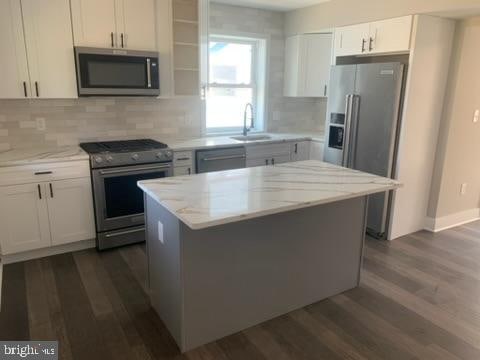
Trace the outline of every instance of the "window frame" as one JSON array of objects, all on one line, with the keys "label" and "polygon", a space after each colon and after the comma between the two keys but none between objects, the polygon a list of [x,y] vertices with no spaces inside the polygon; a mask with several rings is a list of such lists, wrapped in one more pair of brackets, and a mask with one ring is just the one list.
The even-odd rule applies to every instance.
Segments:
[{"label": "window frame", "polygon": [[[254,127],[251,132],[260,132],[264,131],[264,115],[266,110],[266,106],[258,107],[259,103],[265,104],[265,99],[260,99],[259,83],[266,87],[266,79],[259,80],[261,76],[266,76],[266,74],[260,74],[260,69],[265,68],[265,64],[261,66],[262,60],[266,64],[267,58],[266,51],[261,49],[262,45],[266,49],[266,39],[257,37],[229,35],[216,33],[214,35],[210,35],[208,41],[208,50],[211,42],[223,42],[237,44],[247,44],[252,46],[251,69],[250,80],[250,84],[220,83],[211,82],[210,60],[208,61],[207,88],[206,106],[208,109],[208,101],[210,89],[252,89],[252,104],[254,107],[254,113],[255,120],[262,120],[254,122]],[[243,125],[239,127],[208,127],[208,110],[207,108],[204,128],[206,134],[209,135],[237,134],[243,130]],[[266,59],[261,59],[262,53]],[[266,88],[261,93],[266,94]],[[210,49],[207,56],[210,58]]]}]

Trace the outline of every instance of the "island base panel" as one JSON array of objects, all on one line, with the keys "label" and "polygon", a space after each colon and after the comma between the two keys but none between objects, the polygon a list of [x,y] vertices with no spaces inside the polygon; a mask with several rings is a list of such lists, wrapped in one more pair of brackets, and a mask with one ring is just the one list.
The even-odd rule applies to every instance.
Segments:
[{"label": "island base panel", "polygon": [[365,229],[367,196],[213,227],[201,230],[192,230],[152,199],[147,196],[147,245],[152,305],[162,319],[183,352],[340,293],[355,287],[359,284]]}]

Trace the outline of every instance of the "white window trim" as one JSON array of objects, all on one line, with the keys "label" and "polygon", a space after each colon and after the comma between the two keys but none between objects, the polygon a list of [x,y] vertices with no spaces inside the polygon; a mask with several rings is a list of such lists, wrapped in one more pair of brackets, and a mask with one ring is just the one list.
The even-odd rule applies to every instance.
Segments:
[{"label": "white window trim", "polygon": [[[254,49],[254,58],[252,62],[252,75],[251,79],[254,86],[250,84],[215,84],[214,87],[221,88],[253,88],[254,105],[255,115],[255,127],[251,132],[264,132],[267,128],[268,100],[268,71],[267,73],[269,58],[269,43],[270,37],[263,34],[245,33],[211,29],[208,41],[223,41],[231,39],[234,43],[242,43],[255,44]],[[204,134],[208,136],[235,134],[240,133],[244,127],[218,128],[206,128],[207,119],[205,118],[202,125]],[[210,71],[208,67],[207,72],[207,92],[211,85],[209,77]]]}]

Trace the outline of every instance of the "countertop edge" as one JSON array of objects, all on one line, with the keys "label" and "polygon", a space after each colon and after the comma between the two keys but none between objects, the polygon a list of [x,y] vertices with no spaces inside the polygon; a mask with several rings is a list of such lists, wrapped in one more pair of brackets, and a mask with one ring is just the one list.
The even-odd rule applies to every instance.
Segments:
[{"label": "countertop edge", "polygon": [[358,192],[354,194],[349,194],[336,196],[332,198],[322,200],[307,202],[285,206],[280,208],[264,210],[242,215],[236,215],[217,220],[215,220],[200,224],[191,223],[182,216],[178,214],[167,205],[163,203],[159,198],[145,187],[142,183],[144,181],[139,181],[138,185],[145,193],[170,212],[170,213],[181,221],[192,230],[201,230],[217,226],[224,225],[241,221],[249,220],[265,216],[273,215],[285,212],[293,211],[316,206],[323,205],[346,200],[370,195],[374,194],[398,189],[404,186],[400,184],[384,185],[381,189]]}]

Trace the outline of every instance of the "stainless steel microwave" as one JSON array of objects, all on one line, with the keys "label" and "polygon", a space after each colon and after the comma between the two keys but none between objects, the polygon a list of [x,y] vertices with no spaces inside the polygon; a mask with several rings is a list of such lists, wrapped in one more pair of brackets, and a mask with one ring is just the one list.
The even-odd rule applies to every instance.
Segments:
[{"label": "stainless steel microwave", "polygon": [[160,94],[158,60],[159,55],[157,52],[141,51],[134,51],[119,49],[110,49],[83,47],[75,47],[75,54],[77,78],[78,92],[79,96],[157,96]]}]

